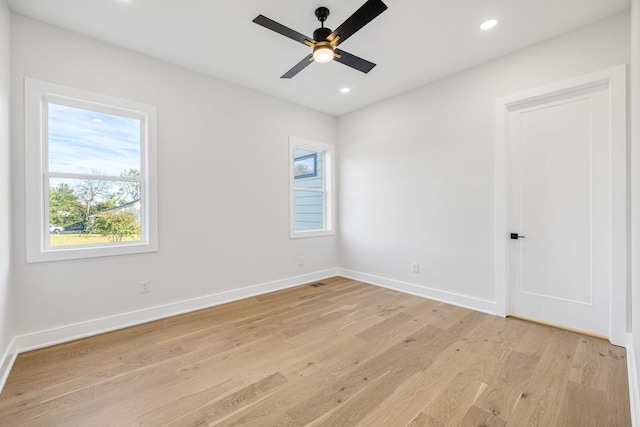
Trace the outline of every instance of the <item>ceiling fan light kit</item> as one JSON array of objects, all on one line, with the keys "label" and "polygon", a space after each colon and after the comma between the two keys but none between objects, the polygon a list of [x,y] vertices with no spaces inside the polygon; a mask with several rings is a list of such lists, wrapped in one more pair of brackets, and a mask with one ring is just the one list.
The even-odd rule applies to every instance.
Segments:
[{"label": "ceiling fan light kit", "polygon": [[313,49],[313,60],[320,63],[325,63],[329,62],[334,59],[334,55],[335,53],[333,49],[328,42],[319,42]]},{"label": "ceiling fan light kit", "polygon": [[364,73],[368,73],[376,64],[370,62],[337,48],[338,45],[370,22],[388,8],[381,0],[369,0],[362,6],[334,31],[323,26],[330,13],[329,9],[325,7],[316,8],[315,15],[321,23],[321,27],[315,30],[312,39],[262,15],[258,15],[253,22],[264,27],[308,46],[312,48],[312,53],[305,58],[284,74],[281,78],[292,78],[312,62],[326,63],[334,60]]}]

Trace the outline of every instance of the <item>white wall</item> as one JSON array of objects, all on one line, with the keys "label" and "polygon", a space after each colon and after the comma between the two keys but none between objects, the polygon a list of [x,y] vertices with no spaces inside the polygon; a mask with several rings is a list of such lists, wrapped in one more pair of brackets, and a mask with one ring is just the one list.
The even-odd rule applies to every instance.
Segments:
[{"label": "white wall", "polygon": [[[341,229],[339,241],[339,265],[344,274],[491,312],[495,310],[494,255],[494,162],[495,126],[494,107],[496,98],[627,62],[629,58],[629,13],[624,13],[476,67],[339,118],[338,125],[340,152],[339,218]],[[411,263],[420,263],[420,273],[411,273]]]},{"label": "white wall", "polygon": [[3,383],[3,377],[7,374],[12,362],[13,355],[12,343],[14,336],[12,284],[11,273],[11,194],[10,190],[11,176],[10,134],[10,14],[8,6],[5,0],[0,0],[0,390]]},{"label": "white wall", "polygon": [[[33,347],[97,330],[116,326],[248,294],[312,280],[317,276],[335,274],[337,243],[336,236],[289,240],[288,136],[292,135],[335,145],[337,124],[335,117],[319,113],[116,47],[13,14],[13,50],[12,89],[14,190],[14,276],[16,284],[16,322],[20,348]],[[159,253],[35,264],[25,264],[23,92],[24,76],[156,105],[158,110],[159,198]],[[276,282],[243,293],[219,294],[266,282]],[[151,280],[151,293],[140,295],[138,283],[143,280]],[[182,304],[178,302],[208,295],[216,296]],[[305,265],[298,266],[298,256],[304,256]]]}]

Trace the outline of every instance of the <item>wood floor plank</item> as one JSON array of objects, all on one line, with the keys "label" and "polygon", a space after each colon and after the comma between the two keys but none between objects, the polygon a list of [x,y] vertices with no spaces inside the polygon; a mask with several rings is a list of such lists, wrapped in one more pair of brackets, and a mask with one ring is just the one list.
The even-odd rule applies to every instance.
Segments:
[{"label": "wood floor plank", "polygon": [[209,422],[208,424],[203,414],[199,411],[193,411],[177,419],[172,421],[165,424],[155,424],[157,425],[161,425],[164,427],[209,427]]},{"label": "wood floor plank", "polygon": [[[423,357],[429,342],[434,341],[439,335],[433,333],[433,327],[427,325],[408,339],[388,348],[382,352],[339,377],[337,381],[324,389],[320,390],[308,400],[293,408],[289,412],[292,418],[299,424],[303,425],[322,418],[330,417],[332,413],[337,411],[351,401],[367,387],[370,382],[374,382],[387,375],[392,374],[399,379],[403,379],[407,374],[428,361],[424,361]],[[402,363],[397,362],[402,359]]]},{"label": "wood floor plank", "polygon": [[500,418],[505,421],[509,419],[521,397],[524,392],[532,371],[540,360],[534,356],[523,354],[513,350],[502,365],[499,373],[484,391],[475,405],[493,415]]},{"label": "wood floor plank", "polygon": [[625,350],[600,340],[520,320],[500,318],[343,278],[338,277],[42,349],[19,355],[0,398],[0,426],[223,426],[414,426],[587,426],[591,425],[630,426]]},{"label": "wood floor plank", "polygon": [[480,381],[489,384],[494,383],[495,377],[499,374],[511,352],[517,347],[517,344],[528,330],[531,323],[510,319],[506,319],[495,317],[489,317],[480,327],[476,334],[482,337],[483,344],[480,348],[485,348],[486,343],[490,346],[484,351],[478,351],[473,361],[464,371],[464,373],[475,378]]},{"label": "wood floor plank", "polygon": [[486,383],[481,383],[474,379],[463,374],[458,374],[444,390],[422,411],[429,417],[444,424],[459,425],[461,421],[486,387]]},{"label": "wood floor plank", "polygon": [[285,385],[289,380],[278,372],[273,374],[245,387],[242,389],[220,400],[207,405],[200,408],[200,412],[204,415],[206,421],[211,424],[216,423],[234,413],[264,398],[265,395],[273,394],[273,391]]},{"label": "wood floor plank", "polygon": [[623,419],[627,424],[631,421],[620,417],[621,414],[611,411],[601,411],[599,408],[603,402],[610,402],[610,396],[603,392],[587,386],[571,382],[567,385],[567,389],[563,400],[562,407],[557,423],[564,426],[571,427],[584,427],[615,426],[619,424]]},{"label": "wood floor plank", "polygon": [[573,359],[580,338],[578,334],[562,330],[556,328],[546,342],[546,347],[536,367],[532,372],[530,379],[509,420],[507,425],[538,425],[542,426],[551,425],[557,425],[557,420],[560,414],[562,402],[567,386]]},{"label": "wood floor plank", "polygon": [[[345,373],[334,386],[326,390],[322,390],[319,394],[290,412],[292,416],[298,423],[303,424],[320,417],[322,413],[334,424],[340,424],[344,418],[352,420],[359,416],[365,417],[373,411],[362,411],[366,408],[372,409],[383,401],[386,394],[382,393],[371,395],[364,390],[371,384],[375,383],[388,374],[392,375],[398,385],[418,371],[422,370],[429,366],[437,353],[435,349],[457,341],[456,330],[473,330],[477,325],[477,313],[467,311],[466,317],[457,324],[444,332],[430,325],[425,326],[402,341],[388,348],[374,357],[360,364],[354,369]],[[386,386],[386,381],[380,381],[388,392],[393,391],[393,387]],[[356,400],[352,399],[361,392],[363,396]],[[314,406],[314,402],[322,402],[322,406]],[[334,411],[336,415],[327,415]]]},{"label": "wood floor plank", "polygon": [[230,417],[214,424],[220,426],[226,426],[230,427],[241,426],[254,426],[259,427],[267,425],[295,425],[293,419],[288,415],[287,411],[294,406],[307,399],[319,389],[326,387],[336,381],[336,377],[320,368],[315,368],[312,372],[301,376],[291,381],[291,387],[282,388],[272,395],[269,399],[265,399],[258,403],[250,407],[246,408]]},{"label": "wood floor plank", "polygon": [[432,418],[424,413],[419,413],[406,427],[444,427],[444,424]]},{"label": "wood floor plank", "polygon": [[[462,371],[466,375],[477,379],[477,369],[469,370],[471,366],[478,364],[482,366],[488,365],[482,360],[495,348],[495,343],[480,332],[484,329],[485,318],[482,322],[469,322],[465,328],[460,329],[460,333],[455,341],[451,340],[448,346],[432,346],[440,349],[438,354],[431,353],[429,357],[434,360],[427,368],[413,375],[401,384],[396,391],[385,397],[378,407],[362,421],[362,425],[379,422],[383,425],[406,424],[422,412],[424,408],[440,395]],[[431,421],[433,417],[427,416],[422,422],[427,419]],[[415,400],[414,396],[421,396]]]},{"label": "wood floor plank", "polygon": [[502,419],[496,417],[496,416],[481,409],[476,406],[472,406],[460,422],[459,426],[462,427],[504,427],[507,423]]},{"label": "wood floor plank", "polygon": [[[240,384],[232,379],[226,379],[222,382],[201,390],[191,390],[185,389],[182,396],[164,405],[155,407],[144,414],[139,415],[138,420],[140,426],[155,426],[168,424],[197,411],[201,408],[223,395],[232,388]],[[203,421],[205,416],[200,413]]]},{"label": "wood floor plank", "polygon": [[58,418],[57,414],[63,414],[71,411],[75,411],[77,407],[82,406],[87,402],[95,402],[95,388],[86,388],[35,404],[23,409],[19,407],[4,409],[0,414],[0,425],[13,426],[19,426],[38,425],[45,426],[51,424],[49,420]]}]

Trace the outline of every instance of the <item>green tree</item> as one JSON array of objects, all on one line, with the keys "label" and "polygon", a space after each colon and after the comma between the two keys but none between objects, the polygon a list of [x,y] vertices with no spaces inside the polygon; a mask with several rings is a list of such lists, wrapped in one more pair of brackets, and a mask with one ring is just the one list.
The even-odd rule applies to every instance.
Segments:
[{"label": "green tree", "polygon": [[95,204],[95,211],[100,212],[112,209],[120,205],[120,200],[118,195],[112,193],[106,195],[104,200]]},{"label": "green tree", "polygon": [[[91,214],[97,212],[96,206],[97,202],[107,196],[111,183],[108,181],[96,179],[84,179],[75,186],[74,191],[79,201],[82,210],[83,220],[89,222]],[[95,175],[100,173],[92,171]]]},{"label": "green tree", "polygon": [[94,223],[92,229],[102,235],[107,237],[110,242],[120,242],[126,237],[140,236],[140,224],[135,214],[128,211],[122,211],[120,212],[106,212],[98,214],[94,218]]},{"label": "green tree", "polygon": [[[118,192],[120,199],[121,204],[124,204],[140,200],[141,194],[141,186],[139,181],[122,181],[119,188]],[[134,168],[130,168],[120,173],[120,176],[124,178],[135,178],[140,176],[140,171]]]},{"label": "green tree", "polygon": [[73,188],[69,185],[65,183],[61,183],[56,187],[50,187],[49,196],[49,210],[50,222],[55,225],[64,227],[82,220],[81,207],[77,197],[74,192]]}]

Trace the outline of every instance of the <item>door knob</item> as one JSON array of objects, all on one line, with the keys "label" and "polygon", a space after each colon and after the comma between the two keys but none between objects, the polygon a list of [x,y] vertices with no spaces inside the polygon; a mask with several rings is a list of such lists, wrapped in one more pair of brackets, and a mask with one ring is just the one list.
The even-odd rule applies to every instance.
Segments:
[{"label": "door knob", "polygon": [[515,240],[519,239],[523,239],[526,237],[521,235],[520,235],[517,233],[510,233],[510,238]]}]

